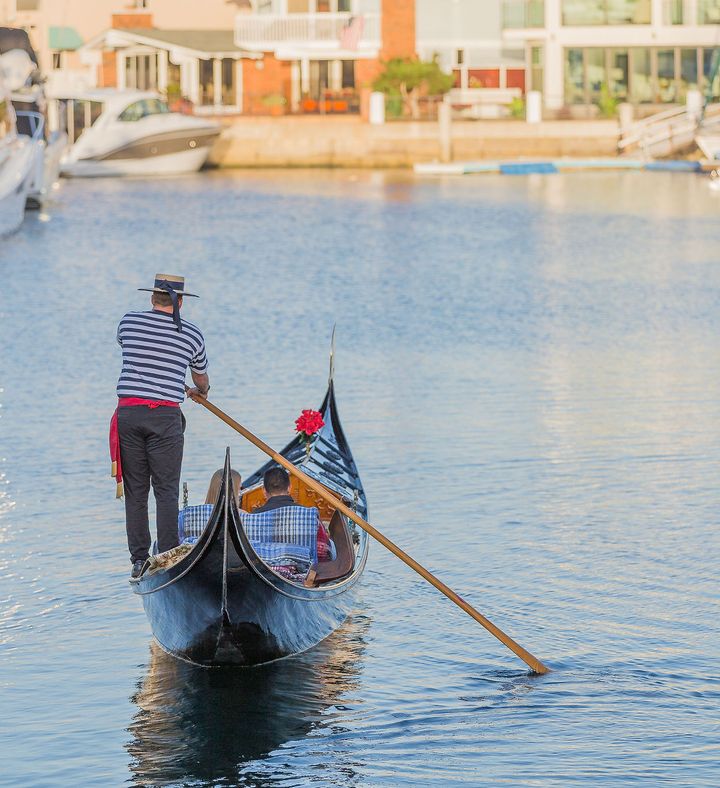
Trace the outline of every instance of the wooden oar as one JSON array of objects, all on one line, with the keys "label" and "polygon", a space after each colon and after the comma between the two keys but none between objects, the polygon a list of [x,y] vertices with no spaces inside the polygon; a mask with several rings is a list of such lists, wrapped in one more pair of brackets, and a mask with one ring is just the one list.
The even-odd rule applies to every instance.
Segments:
[{"label": "wooden oar", "polygon": [[240,424],[231,418],[212,403],[203,398],[193,396],[194,401],[202,405],[239,433],[249,441],[309,487],[334,507],[342,512],[359,526],[479,623],[519,657],[537,674],[547,674],[550,669],[501,630],[426,569],[370,524],[360,517],[351,509],[319,483],[307,475]]}]

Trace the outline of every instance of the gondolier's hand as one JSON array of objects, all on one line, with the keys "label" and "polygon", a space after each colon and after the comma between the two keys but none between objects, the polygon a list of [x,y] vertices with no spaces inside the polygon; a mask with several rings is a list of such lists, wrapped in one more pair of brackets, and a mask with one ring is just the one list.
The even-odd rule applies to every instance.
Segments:
[{"label": "gondolier's hand", "polygon": [[196,387],[191,388],[186,388],[186,396],[194,400],[201,399],[207,399],[207,395],[209,388],[203,391]]},{"label": "gondolier's hand", "polygon": [[186,387],[186,392],[189,397],[196,401],[199,399],[207,399],[207,394],[210,388],[209,378],[207,374],[203,373],[197,373],[191,370],[191,373],[195,386],[191,388]]}]

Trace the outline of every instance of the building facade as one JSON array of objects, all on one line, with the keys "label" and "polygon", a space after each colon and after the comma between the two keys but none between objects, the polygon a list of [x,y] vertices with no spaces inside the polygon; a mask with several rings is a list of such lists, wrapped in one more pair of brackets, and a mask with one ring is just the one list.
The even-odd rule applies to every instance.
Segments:
[{"label": "building facade", "polygon": [[503,0],[502,9],[503,40],[525,46],[528,88],[541,91],[547,110],[572,112],[607,102],[628,102],[637,106],[640,111],[650,112],[658,106],[684,102],[688,89],[708,90],[714,51],[719,44],[720,0]]}]

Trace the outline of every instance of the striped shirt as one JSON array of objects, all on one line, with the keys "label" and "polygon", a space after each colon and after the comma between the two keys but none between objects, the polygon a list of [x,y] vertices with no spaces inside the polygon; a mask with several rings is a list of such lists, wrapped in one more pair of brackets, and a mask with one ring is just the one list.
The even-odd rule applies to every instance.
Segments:
[{"label": "striped shirt", "polygon": [[197,326],[183,319],[182,332],[178,332],[170,314],[153,310],[142,312],[130,312],[123,316],[118,326],[117,339],[122,349],[122,368],[117,386],[117,397],[137,397],[154,400],[166,400],[181,403],[185,396],[185,380],[188,367],[198,373],[205,373],[208,368],[204,338]]}]

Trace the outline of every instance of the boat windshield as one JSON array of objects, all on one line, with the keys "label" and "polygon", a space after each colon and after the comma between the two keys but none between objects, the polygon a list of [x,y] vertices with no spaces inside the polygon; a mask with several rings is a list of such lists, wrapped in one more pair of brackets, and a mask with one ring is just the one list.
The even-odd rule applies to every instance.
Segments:
[{"label": "boat windshield", "polygon": [[169,113],[169,109],[166,102],[156,98],[151,98],[138,101],[131,104],[125,108],[118,118],[120,121],[129,122],[134,122],[148,116]]}]

